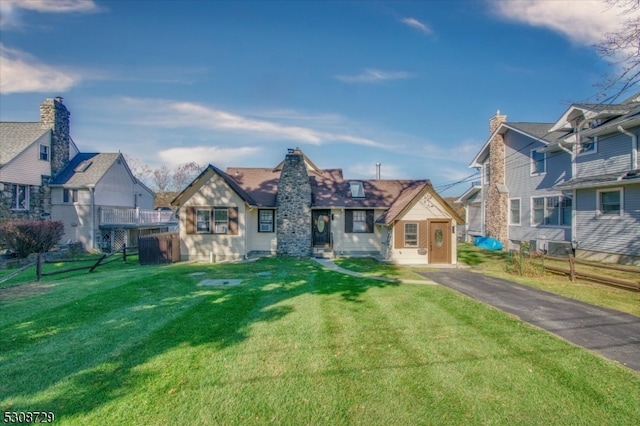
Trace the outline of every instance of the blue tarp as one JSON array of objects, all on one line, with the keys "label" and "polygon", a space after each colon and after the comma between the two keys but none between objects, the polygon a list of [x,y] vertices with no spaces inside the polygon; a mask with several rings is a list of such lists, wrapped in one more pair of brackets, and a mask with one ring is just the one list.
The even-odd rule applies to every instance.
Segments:
[{"label": "blue tarp", "polygon": [[474,241],[474,245],[484,249],[495,250],[500,250],[503,248],[503,244],[498,240],[494,238],[490,237],[475,237]]}]

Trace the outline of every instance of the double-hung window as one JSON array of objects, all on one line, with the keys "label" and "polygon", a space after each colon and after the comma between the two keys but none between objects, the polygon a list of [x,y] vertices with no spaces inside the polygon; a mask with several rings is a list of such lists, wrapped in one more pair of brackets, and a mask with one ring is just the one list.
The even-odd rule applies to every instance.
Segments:
[{"label": "double-hung window", "polygon": [[49,161],[49,146],[47,145],[41,144],[39,147],[39,159],[43,161]]},{"label": "double-hung window", "polygon": [[214,233],[220,234],[224,234],[228,233],[229,224],[229,220],[228,209],[224,208],[220,209],[216,208],[214,211]]},{"label": "double-hung window", "polygon": [[510,224],[513,225],[520,225],[520,199],[511,199],[510,202]]},{"label": "double-hung window", "polygon": [[418,223],[404,223],[404,247],[418,247]]},{"label": "double-hung window", "polygon": [[211,233],[211,210],[207,209],[196,209],[196,233]]},{"label": "double-hung window", "polygon": [[12,208],[14,210],[29,210],[29,185],[15,185],[13,189],[13,193]]},{"label": "double-hung window", "polygon": [[610,190],[602,190],[598,191],[598,214],[602,217],[618,217],[622,216],[622,199],[623,201],[622,189],[614,189]]},{"label": "double-hung window", "polygon": [[353,227],[352,231],[355,232],[366,232],[367,227],[366,224],[366,211],[364,210],[354,210],[353,213]]},{"label": "double-hung window", "polygon": [[274,232],[274,210],[259,210],[259,227],[258,232]]},{"label": "double-hung window", "polygon": [[545,153],[535,149],[531,151],[531,175],[538,175],[546,173],[546,160]]}]

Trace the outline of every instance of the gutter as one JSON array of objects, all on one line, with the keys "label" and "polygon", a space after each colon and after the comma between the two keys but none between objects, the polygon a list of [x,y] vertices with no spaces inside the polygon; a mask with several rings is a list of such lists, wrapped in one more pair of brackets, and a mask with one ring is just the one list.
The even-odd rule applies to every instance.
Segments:
[{"label": "gutter", "polygon": [[632,141],[631,160],[631,170],[635,170],[638,169],[638,139],[637,135],[626,130],[620,125],[616,127],[618,131],[630,137]]}]

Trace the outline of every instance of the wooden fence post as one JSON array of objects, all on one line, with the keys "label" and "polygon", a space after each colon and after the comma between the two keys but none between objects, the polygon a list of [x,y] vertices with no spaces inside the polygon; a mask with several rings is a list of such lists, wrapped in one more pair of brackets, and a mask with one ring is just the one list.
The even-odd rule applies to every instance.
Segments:
[{"label": "wooden fence post", "polygon": [[127,248],[126,244],[127,243],[123,244],[123,263],[126,263],[127,253]]},{"label": "wooden fence post", "polygon": [[574,256],[572,252],[570,252],[569,255],[569,260],[570,278],[571,282],[574,282],[576,277],[575,274],[575,261]]},{"label": "wooden fence post", "polygon": [[40,253],[37,254],[36,269],[36,276],[38,283],[41,279],[42,275],[42,254]]}]

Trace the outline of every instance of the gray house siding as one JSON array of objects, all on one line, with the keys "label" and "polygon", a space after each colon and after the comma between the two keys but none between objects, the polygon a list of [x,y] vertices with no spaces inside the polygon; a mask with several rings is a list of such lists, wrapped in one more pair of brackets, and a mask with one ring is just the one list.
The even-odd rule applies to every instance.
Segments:
[{"label": "gray house siding", "polygon": [[621,217],[609,218],[598,217],[598,198],[596,189],[576,190],[576,212],[578,249],[583,251],[607,253],[640,257],[640,184],[635,185],[627,185],[623,187],[623,213]]},{"label": "gray house siding", "polygon": [[[616,173],[623,173],[627,171],[631,168],[631,138],[624,134],[617,132],[599,136],[597,139],[597,152],[576,156],[576,175],[580,178]],[[632,133],[636,134],[640,133],[640,128],[631,129]]]},{"label": "gray house siding", "polygon": [[532,174],[530,154],[532,150],[544,148],[546,145],[514,131],[509,131],[505,136],[506,149],[505,153],[506,179],[510,199],[520,199],[520,225],[513,225],[510,220],[509,231],[509,240],[514,241],[538,241],[538,248],[545,248],[546,241],[571,241],[571,226],[532,225],[532,198],[538,197],[562,196],[561,192],[549,190],[553,185],[571,179],[571,160],[569,154],[562,152],[546,153],[546,172],[541,174]]}]

